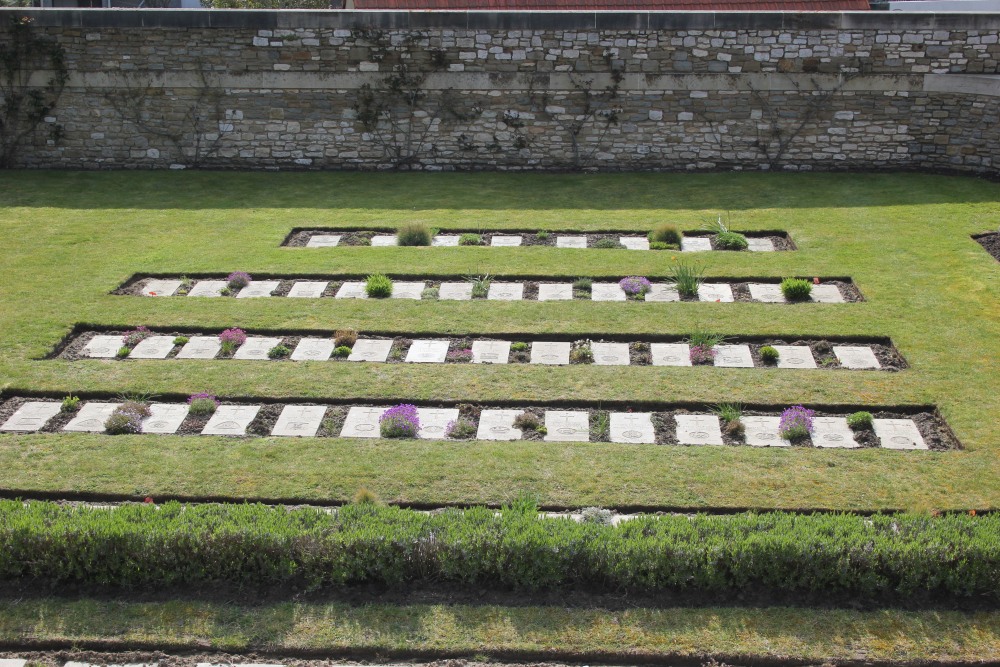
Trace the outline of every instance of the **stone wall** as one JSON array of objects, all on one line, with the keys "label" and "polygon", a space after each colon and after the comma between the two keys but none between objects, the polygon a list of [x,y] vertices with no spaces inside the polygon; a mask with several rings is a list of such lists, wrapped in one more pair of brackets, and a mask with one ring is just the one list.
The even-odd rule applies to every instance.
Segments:
[{"label": "stone wall", "polygon": [[379,168],[456,169],[941,169],[996,173],[1000,139],[1000,14],[568,13],[444,13],[152,10],[0,10],[1,26],[8,16],[32,16],[34,30],[54,37],[65,49],[70,80],[47,123],[62,125],[63,138],[39,142],[22,151],[16,163],[27,167],[108,168],[375,169]]}]

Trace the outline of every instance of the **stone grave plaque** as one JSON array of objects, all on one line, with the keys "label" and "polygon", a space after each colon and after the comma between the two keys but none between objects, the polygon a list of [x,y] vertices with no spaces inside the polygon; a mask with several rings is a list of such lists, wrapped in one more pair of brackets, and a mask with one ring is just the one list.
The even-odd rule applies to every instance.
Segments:
[{"label": "stone grave plaque", "polygon": [[390,339],[358,339],[352,349],[352,353],[348,356],[348,361],[385,362],[389,354],[394,341]]},{"label": "stone grave plaque", "polygon": [[231,435],[242,436],[259,411],[262,406],[220,405],[212,416],[202,431],[202,435]]},{"label": "stone grave plaque", "polygon": [[81,408],[75,417],[63,427],[63,431],[82,432],[103,432],[105,428],[104,423],[121,403],[86,402]]},{"label": "stone grave plaque", "polygon": [[28,661],[24,659],[9,659],[0,659],[0,667],[25,667]]},{"label": "stone grave plaque", "polygon": [[569,364],[569,357],[571,349],[571,342],[533,342],[531,345],[530,360],[531,364],[566,365]]},{"label": "stone grave plaque", "polygon": [[260,281],[253,281],[237,293],[236,298],[259,298],[270,297],[273,291],[279,287],[281,281],[273,280],[264,280]]},{"label": "stone grave plaque", "polygon": [[459,245],[460,235],[441,235],[439,234],[434,237],[432,241],[432,246],[439,247],[455,247]]},{"label": "stone grave plaque", "polygon": [[443,282],[440,286],[438,300],[471,300],[472,296],[473,285],[469,282]]},{"label": "stone grave plaque", "polygon": [[572,284],[568,283],[539,283],[538,301],[545,301],[568,300],[573,300],[573,293]]},{"label": "stone grave plaque", "polygon": [[545,425],[547,433],[544,437],[544,441],[557,442],[589,442],[589,414],[585,411],[560,411],[550,410],[545,412]]},{"label": "stone grave plaque", "polygon": [[34,401],[25,403],[18,408],[0,427],[0,431],[39,431],[47,421],[59,413],[61,406],[61,402],[48,402]]},{"label": "stone grave plaque", "polygon": [[394,282],[392,289],[391,298],[398,299],[402,299],[421,300],[422,292],[425,287],[426,283],[422,281],[420,282]]},{"label": "stone grave plaque", "polygon": [[629,250],[649,250],[650,248],[648,237],[639,237],[631,236],[629,237],[619,237],[619,242]]},{"label": "stone grave plaque", "polygon": [[573,248],[578,249],[587,248],[587,237],[584,235],[576,235],[572,236],[556,236],[556,248]]},{"label": "stone grave plaque", "polygon": [[398,246],[398,240],[396,235],[376,235],[371,238],[371,247],[381,247]]},{"label": "stone grave plaque", "polygon": [[780,417],[758,416],[745,416],[740,419],[744,426],[746,444],[753,446],[773,446],[784,447],[791,446],[790,442],[780,437],[779,431]]},{"label": "stone grave plaque", "polygon": [[524,283],[496,282],[491,282],[486,299],[493,300],[515,301],[523,299]]},{"label": "stone grave plaque", "polygon": [[220,297],[222,290],[227,287],[227,282],[223,280],[198,280],[188,293],[187,297]]},{"label": "stone grave plaque", "polygon": [[150,336],[139,343],[135,346],[129,356],[129,358],[138,359],[164,359],[174,349],[174,336]]},{"label": "stone grave plaque", "polygon": [[652,361],[652,365],[657,366],[691,366],[690,355],[690,349],[687,343],[654,343],[650,345]]},{"label": "stone grave plaque", "polygon": [[325,281],[296,281],[292,286],[287,296],[290,298],[319,298],[326,289],[329,283]]},{"label": "stone grave plaque", "polygon": [[928,448],[915,422],[911,419],[873,419],[873,428],[883,448],[908,450],[917,449],[926,450]]},{"label": "stone grave plaque", "polygon": [[221,343],[217,336],[192,336],[186,344],[181,348],[176,357],[178,359],[213,359],[217,355],[221,348]]},{"label": "stone grave plaque", "polygon": [[375,438],[380,437],[379,419],[388,408],[367,406],[363,407],[350,407],[340,435],[344,437]]},{"label": "stone grave plaque", "polygon": [[878,369],[882,367],[871,348],[866,346],[833,346],[833,351],[835,356],[843,367],[853,369]]},{"label": "stone grave plaque", "polygon": [[522,237],[519,235],[493,235],[491,238],[491,246],[496,247],[514,247],[522,245]]},{"label": "stone grave plaque", "polygon": [[327,409],[327,406],[309,406],[287,405],[283,409],[274,426],[271,434],[275,436],[299,436],[314,437],[318,431]]},{"label": "stone grave plaque", "polygon": [[341,242],[342,235],[318,234],[310,237],[305,247],[315,248],[324,247],[335,247]]},{"label": "stone grave plaque", "polygon": [[680,301],[680,296],[675,286],[671,284],[653,284],[644,297],[646,302],[673,302]]},{"label": "stone grave plaque", "polygon": [[810,296],[811,301],[819,303],[844,303],[845,300],[838,286],[833,284],[822,284],[813,286]]},{"label": "stone grave plaque", "polygon": [[123,345],[123,335],[97,335],[92,338],[84,347],[81,352],[82,355],[94,358],[111,358],[115,357],[118,351]]},{"label": "stone grave plaque", "polygon": [[444,363],[446,359],[450,341],[446,340],[414,340],[408,350],[405,361],[409,363]]},{"label": "stone grave plaque", "polygon": [[145,282],[142,292],[144,296],[171,296],[181,286],[181,281],[176,279],[150,279]]},{"label": "stone grave plaque", "polygon": [[420,423],[420,428],[417,436],[422,439],[440,439],[445,438],[445,432],[447,427],[450,422],[459,420],[459,410],[456,408],[418,408],[417,411]]},{"label": "stone grave plaque", "polygon": [[184,404],[151,403],[151,415],[142,421],[142,433],[174,434],[188,415],[189,406]]},{"label": "stone grave plaque", "polygon": [[853,432],[848,425],[845,417],[814,417],[813,422],[813,430],[811,437],[814,445],[818,447],[831,448],[858,448],[858,444],[854,439]]},{"label": "stone grave plaque", "polygon": [[618,283],[602,283],[594,282],[592,284],[591,297],[593,301],[627,301],[626,295]]},{"label": "stone grave plaque", "polygon": [[754,366],[749,345],[719,345],[715,346],[716,354],[714,361],[714,365],[719,367],[751,368]]},{"label": "stone grave plaque", "polygon": [[731,285],[726,283],[704,283],[698,286],[698,296],[700,301],[707,302],[734,302],[734,297]]},{"label": "stone grave plaque", "polygon": [[629,345],[626,343],[592,343],[591,347],[594,358],[594,365],[630,365]]},{"label": "stone grave plaque", "polygon": [[348,281],[343,283],[336,293],[335,298],[356,298],[363,299],[368,297],[365,287],[367,286],[365,282]]},{"label": "stone grave plaque", "polygon": [[475,340],[472,344],[473,363],[507,364],[509,358],[511,343],[510,341],[487,340]]},{"label": "stone grave plaque", "polygon": [[777,361],[777,368],[793,368],[816,369],[817,365],[813,356],[811,349],[807,346],[801,346],[773,345],[780,355]]},{"label": "stone grave plaque", "polygon": [[610,433],[611,441],[617,443],[630,443],[634,444],[655,443],[655,433],[651,418],[651,413],[630,413],[612,412],[610,416]]},{"label": "stone grave plaque", "polygon": [[682,237],[681,242],[681,250],[684,252],[691,252],[708,251],[712,250],[711,241],[709,237]]},{"label": "stone grave plaque", "polygon": [[282,338],[262,337],[249,337],[236,351],[232,358],[235,360],[255,360],[268,359],[267,355],[269,350],[281,343]]},{"label": "stone grave plaque", "polygon": [[761,283],[749,283],[748,286],[752,300],[768,303],[785,303],[787,300],[782,292],[779,284]]},{"label": "stone grave plaque", "polygon": [[324,360],[328,360],[335,346],[333,339],[309,338],[302,338],[289,357],[295,361]]},{"label": "stone grave plaque", "polygon": [[491,410],[481,410],[476,439],[483,440],[519,440],[522,436],[521,430],[514,428],[513,423],[517,416],[521,415],[523,410],[510,410],[495,409]]},{"label": "stone grave plaque", "polygon": [[752,237],[747,237],[748,251],[759,252],[771,252],[775,251],[774,243],[770,238]]},{"label": "stone grave plaque", "polygon": [[715,415],[689,414],[687,415],[676,415],[675,419],[677,426],[677,437],[679,444],[698,445],[724,445],[719,420]]}]

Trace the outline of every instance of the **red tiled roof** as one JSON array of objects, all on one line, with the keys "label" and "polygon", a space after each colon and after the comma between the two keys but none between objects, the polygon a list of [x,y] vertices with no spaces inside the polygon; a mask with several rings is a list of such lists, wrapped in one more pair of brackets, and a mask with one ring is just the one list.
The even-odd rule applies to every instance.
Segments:
[{"label": "red tiled roof", "polygon": [[822,11],[866,11],[870,9],[869,0],[768,0],[764,1],[746,0],[355,0],[355,8],[361,10],[485,10],[490,11],[521,10],[597,11],[601,10],[634,11],[783,11],[799,12]]}]

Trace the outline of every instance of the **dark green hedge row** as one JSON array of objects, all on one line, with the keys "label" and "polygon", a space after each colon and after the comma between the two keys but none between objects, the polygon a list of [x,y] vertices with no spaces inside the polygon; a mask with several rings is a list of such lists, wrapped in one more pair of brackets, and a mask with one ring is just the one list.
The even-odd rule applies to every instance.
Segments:
[{"label": "dark green hedge row", "polygon": [[387,585],[439,583],[477,588],[533,590],[573,587],[595,590],[701,592],[731,595],[744,591],[898,600],[955,599],[1000,600],[1000,515],[898,516],[802,515],[786,513],[645,517],[615,527],[539,518],[529,503],[505,509],[500,515],[489,509],[451,510],[433,515],[374,505],[353,505],[336,512],[251,505],[128,505],[112,510],[0,501],[0,580],[56,586],[74,584],[148,589],[211,584],[292,584],[319,587],[374,583]]}]

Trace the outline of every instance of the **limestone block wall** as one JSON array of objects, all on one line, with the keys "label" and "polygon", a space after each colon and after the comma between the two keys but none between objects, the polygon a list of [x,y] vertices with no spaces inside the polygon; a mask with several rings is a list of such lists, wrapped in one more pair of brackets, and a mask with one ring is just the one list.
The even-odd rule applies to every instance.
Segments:
[{"label": "limestone block wall", "polygon": [[65,50],[70,80],[48,122],[63,127],[59,141],[40,137],[17,156],[20,166],[70,168],[411,169],[600,169],[604,170],[817,169],[941,169],[996,173],[1000,139],[1000,14],[836,13],[832,14],[471,12],[467,13],[314,11],[92,10],[0,10],[0,27],[12,17],[31,17],[33,29],[58,41]]}]

